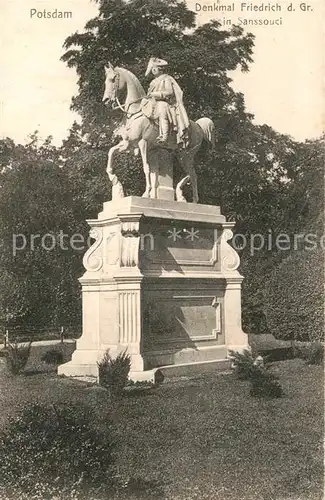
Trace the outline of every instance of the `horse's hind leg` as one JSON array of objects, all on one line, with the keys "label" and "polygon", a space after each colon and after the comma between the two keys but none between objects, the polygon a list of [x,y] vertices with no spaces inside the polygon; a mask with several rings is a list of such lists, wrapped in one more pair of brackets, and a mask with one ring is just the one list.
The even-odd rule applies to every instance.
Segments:
[{"label": "horse's hind leg", "polygon": [[157,149],[152,149],[151,151],[150,149],[148,156],[149,156],[148,160],[150,165],[150,183],[151,187],[150,198],[155,199],[159,198],[158,197],[159,177],[159,153]]},{"label": "horse's hind leg", "polygon": [[141,155],[143,165],[144,175],[145,173],[146,187],[145,191],[142,196],[142,197],[149,198],[150,196],[151,188],[150,167],[148,161],[147,141],[143,139],[141,139],[138,143],[139,148]]}]

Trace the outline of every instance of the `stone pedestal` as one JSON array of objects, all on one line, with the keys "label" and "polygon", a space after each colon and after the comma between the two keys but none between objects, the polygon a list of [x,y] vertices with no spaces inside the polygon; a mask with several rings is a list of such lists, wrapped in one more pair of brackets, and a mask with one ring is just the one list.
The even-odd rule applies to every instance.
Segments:
[{"label": "stone pedestal", "polygon": [[248,347],[248,339],[241,327],[241,287],[242,277],[237,270],[240,258],[227,242],[232,236],[231,228],[234,224],[226,222],[218,207],[165,200],[156,200],[137,197],[128,197],[105,203],[104,208],[96,220],[88,220],[94,242],[84,256],[85,275],[81,278],[83,301],[83,332],[71,361],[59,367],[59,374],[78,376],[97,376],[97,362],[108,348],[113,356],[126,348],[132,359],[131,376],[134,380],[152,379],[156,368],[168,365],[185,366],[227,359],[229,349],[242,350]]}]

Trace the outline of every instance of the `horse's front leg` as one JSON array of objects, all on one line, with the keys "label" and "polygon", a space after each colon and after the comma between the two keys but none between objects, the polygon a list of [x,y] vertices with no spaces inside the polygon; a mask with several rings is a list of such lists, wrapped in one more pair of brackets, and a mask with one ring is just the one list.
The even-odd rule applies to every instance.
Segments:
[{"label": "horse's front leg", "polygon": [[129,142],[125,140],[123,140],[116,145],[110,148],[109,152],[108,153],[108,158],[107,167],[106,171],[110,179],[111,180],[113,179],[110,177],[116,174],[113,174],[113,164],[114,156],[115,158],[117,152],[119,152],[127,150],[129,146]]},{"label": "horse's front leg", "polygon": [[139,148],[141,155],[143,165],[144,175],[145,173],[146,187],[145,191],[142,196],[142,197],[149,198],[150,196],[151,189],[150,168],[148,161],[148,151],[147,147],[148,145],[147,141],[145,139],[141,139],[138,143]]},{"label": "horse's front leg", "polygon": [[124,192],[123,187],[113,170],[113,161],[116,154],[118,152],[124,151],[128,149],[129,145],[128,141],[123,140],[115,146],[110,149],[108,153],[108,158],[107,167],[106,171],[110,180],[112,183],[112,199],[120,198],[124,197]]}]

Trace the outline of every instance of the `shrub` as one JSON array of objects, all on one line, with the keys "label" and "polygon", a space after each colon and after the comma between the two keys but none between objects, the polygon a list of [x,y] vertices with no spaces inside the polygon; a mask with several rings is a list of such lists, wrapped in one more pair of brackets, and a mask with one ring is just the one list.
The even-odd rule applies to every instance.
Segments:
[{"label": "shrub", "polygon": [[268,327],[275,337],[285,340],[300,340],[311,341],[322,340],[324,335],[324,289],[323,285],[324,267],[324,257],[322,249],[297,251],[281,262],[279,266],[275,268],[265,286],[264,295],[265,311]]},{"label": "shrub", "polygon": [[113,359],[110,355],[108,349],[104,355],[102,360],[98,363],[99,384],[108,389],[111,398],[117,399],[121,397],[128,382],[128,377],[131,366],[131,358],[126,352],[126,351],[119,353],[117,357]]},{"label": "shrub", "polygon": [[237,377],[241,380],[248,380],[251,384],[250,395],[257,397],[281,397],[283,394],[282,388],[275,375],[268,371],[268,369],[264,367],[264,359],[260,356],[255,357],[249,350],[245,350],[241,353],[229,350],[229,353],[233,361],[233,365]]},{"label": "shrub", "polygon": [[25,408],[19,416],[11,419],[6,431],[0,436],[0,453],[2,458],[0,462],[0,498],[52,499],[107,498],[99,494],[110,488],[112,481],[112,451],[114,447],[111,432],[111,427],[106,425],[104,430],[100,430],[100,425],[96,426],[96,417],[93,410],[81,404],[73,404],[69,403],[56,406],[42,405],[32,405]]},{"label": "shrub", "polygon": [[281,386],[275,375],[271,373],[267,370],[261,367],[254,366],[253,370],[251,372],[250,377],[250,381],[251,385],[250,394],[255,397],[261,397],[278,398],[283,395],[283,391]]},{"label": "shrub", "polygon": [[306,364],[315,365],[319,365],[323,362],[324,356],[324,347],[322,343],[320,342],[313,342],[303,348],[302,351],[302,355],[301,357],[308,363]]},{"label": "shrub", "polygon": [[229,354],[232,360],[234,369],[237,376],[240,380],[249,380],[251,376],[252,371],[254,368],[254,358],[250,350],[245,350],[241,353],[229,350]]},{"label": "shrub", "polygon": [[41,359],[44,362],[48,364],[58,365],[63,363],[64,360],[62,352],[54,349],[51,349],[44,354]]},{"label": "shrub", "polygon": [[126,386],[132,388],[153,388],[156,386],[155,382],[148,380],[138,381],[128,380]]},{"label": "shrub", "polygon": [[7,366],[10,372],[15,375],[19,374],[26,366],[29,358],[31,347],[31,342],[24,344],[20,344],[16,341],[9,344],[6,350],[6,358]]}]

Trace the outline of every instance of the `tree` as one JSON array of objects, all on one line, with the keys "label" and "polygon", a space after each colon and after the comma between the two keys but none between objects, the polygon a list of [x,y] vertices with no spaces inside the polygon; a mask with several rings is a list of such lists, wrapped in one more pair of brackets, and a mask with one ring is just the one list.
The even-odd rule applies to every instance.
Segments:
[{"label": "tree", "polygon": [[59,150],[52,145],[50,138],[39,144],[37,133],[33,135],[27,146],[15,145],[11,139],[6,139],[1,142],[0,157],[2,168],[0,179],[0,229],[2,248],[0,260],[1,291],[0,302],[0,316],[3,322],[8,311],[18,324],[29,324],[44,326],[51,324],[80,323],[80,296],[77,277],[82,271],[80,252],[76,252],[65,243],[65,250],[60,243],[60,235],[65,234],[70,236],[76,232],[76,220],[73,200],[71,196],[70,182],[64,170],[60,167]]},{"label": "tree", "polygon": [[288,197],[289,204],[286,215],[291,221],[291,234],[297,236],[285,258],[274,267],[264,287],[264,308],[268,327],[275,336],[286,339],[311,340],[322,340],[324,335],[324,185],[325,163],[324,135],[315,141],[308,141],[298,146],[298,163],[292,169],[293,185]]},{"label": "tree", "polygon": [[242,29],[234,26],[230,31],[221,29],[220,23],[213,21],[200,27],[195,28],[195,14],[187,8],[186,4],[177,0],[157,1],[134,0],[127,2],[120,0],[113,1],[99,0],[99,15],[87,23],[83,33],[76,33],[68,37],[65,42],[66,52],[62,58],[69,66],[75,68],[79,77],[79,94],[73,99],[72,108],[80,113],[83,119],[83,127],[90,135],[92,139],[103,131],[108,120],[113,127],[115,122],[109,119],[101,101],[104,89],[104,66],[109,60],[115,65],[124,65],[138,76],[144,75],[146,66],[150,56],[155,55],[167,58],[172,72],[186,91],[186,104],[193,119],[206,115],[215,120],[230,121],[236,112],[244,121],[246,116],[239,95],[234,92],[230,85],[231,81],[226,72],[240,67],[246,72],[252,59],[253,39],[252,34],[244,34]]}]

